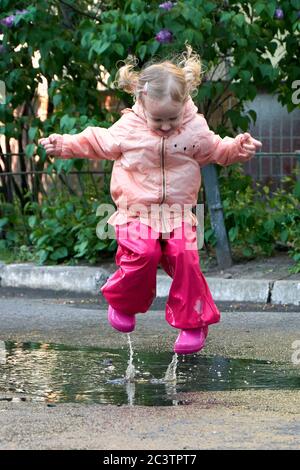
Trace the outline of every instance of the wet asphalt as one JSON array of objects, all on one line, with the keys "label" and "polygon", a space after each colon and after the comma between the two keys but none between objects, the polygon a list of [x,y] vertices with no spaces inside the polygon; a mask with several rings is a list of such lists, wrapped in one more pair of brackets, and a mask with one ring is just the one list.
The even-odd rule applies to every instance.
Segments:
[{"label": "wet asphalt", "polygon": [[[285,369],[293,374],[293,387],[280,388],[275,372],[270,386],[247,389],[207,390],[180,392],[171,406],[140,405],[136,391],[136,400],[116,404],[86,403],[76,400],[64,403],[52,401],[34,402],[12,389],[0,389],[0,449],[213,449],[299,449],[300,445],[300,351],[300,308],[293,306],[275,307],[268,305],[217,304],[222,313],[222,322],[211,327],[206,347],[199,355],[204,359],[268,361],[281,370]],[[108,324],[106,318],[106,305],[102,298],[76,296],[65,293],[0,288],[0,341],[17,345],[29,343],[62,345],[77,348],[91,347],[127,354],[127,336],[114,331]],[[171,358],[173,345],[178,332],[166,323],[164,317],[164,300],[154,302],[152,310],[138,317],[136,331],[131,334],[135,356],[154,357],[163,353]]]}]

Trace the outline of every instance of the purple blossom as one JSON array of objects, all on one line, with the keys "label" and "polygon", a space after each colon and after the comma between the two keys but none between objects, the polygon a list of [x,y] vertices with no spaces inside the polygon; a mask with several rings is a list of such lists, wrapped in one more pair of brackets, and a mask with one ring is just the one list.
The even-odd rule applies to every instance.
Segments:
[{"label": "purple blossom", "polygon": [[155,38],[158,42],[163,43],[168,43],[172,42],[173,38],[173,36],[172,32],[166,29],[163,29],[156,34]]},{"label": "purple blossom", "polygon": [[9,28],[13,26],[15,18],[15,15],[11,15],[1,20],[0,23],[4,25]]},{"label": "purple blossom", "polygon": [[275,19],[282,20],[284,17],[284,13],[282,9],[281,8],[277,8],[275,11],[274,16]]},{"label": "purple blossom", "polygon": [[22,15],[28,13],[29,13],[29,11],[25,9],[21,10],[16,10],[16,14],[11,15],[1,20],[0,19],[0,23],[6,26],[6,27],[11,28],[14,24],[16,16],[17,15]]},{"label": "purple blossom", "polygon": [[2,54],[6,52],[6,50],[5,46],[1,45],[0,46],[0,54]]},{"label": "purple blossom", "polygon": [[171,1],[167,1],[159,5],[159,8],[161,8],[167,11],[169,11],[176,5]]},{"label": "purple blossom", "polygon": [[21,15],[28,13],[29,13],[29,11],[25,9],[21,10],[16,10],[16,14],[20,14],[18,15],[23,14]]}]

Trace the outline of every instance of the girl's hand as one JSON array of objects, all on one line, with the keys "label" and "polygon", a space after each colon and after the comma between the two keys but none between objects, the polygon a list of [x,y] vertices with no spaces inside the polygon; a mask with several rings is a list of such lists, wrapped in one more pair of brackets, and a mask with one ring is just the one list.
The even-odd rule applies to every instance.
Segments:
[{"label": "girl's hand", "polygon": [[47,138],[43,138],[38,141],[39,144],[43,146],[46,151],[46,154],[49,155],[53,155],[57,154],[58,150],[58,142],[60,135],[58,134],[52,134]]},{"label": "girl's hand", "polygon": [[241,144],[244,151],[240,155],[246,158],[251,158],[255,155],[256,151],[260,149],[262,145],[263,144],[259,141],[255,139],[248,133],[244,133]]}]

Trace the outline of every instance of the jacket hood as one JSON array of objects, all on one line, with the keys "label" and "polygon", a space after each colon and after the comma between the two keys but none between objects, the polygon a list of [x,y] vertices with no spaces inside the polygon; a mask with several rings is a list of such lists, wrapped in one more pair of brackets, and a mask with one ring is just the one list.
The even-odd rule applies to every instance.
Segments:
[{"label": "jacket hood", "polygon": [[[190,96],[184,106],[184,111],[183,118],[181,126],[184,125],[194,118],[197,113],[198,113],[198,109],[194,103],[191,97]],[[146,122],[145,114],[144,113],[144,109],[142,105],[138,100],[132,107],[131,110],[144,121]],[[123,113],[124,111],[126,112],[128,110],[124,110]]]}]

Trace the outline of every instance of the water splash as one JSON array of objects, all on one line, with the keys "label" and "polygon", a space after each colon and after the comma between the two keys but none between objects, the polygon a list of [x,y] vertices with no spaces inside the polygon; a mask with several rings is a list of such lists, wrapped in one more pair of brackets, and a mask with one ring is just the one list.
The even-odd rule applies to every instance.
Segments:
[{"label": "water splash", "polygon": [[132,406],[134,405],[135,397],[135,383],[131,381],[127,381],[126,384],[126,390],[128,401],[128,405]]},{"label": "water splash", "polygon": [[136,370],[133,363],[133,354],[134,354],[131,340],[129,332],[127,335],[127,339],[129,347],[130,357],[129,356],[128,366],[126,371],[125,378],[126,382],[134,382],[134,379],[136,374]]},{"label": "water splash", "polygon": [[177,379],[176,373],[178,361],[178,355],[175,353],[173,356],[171,363],[169,365],[165,374],[164,381],[167,383],[172,383],[176,385]]},{"label": "water splash", "polygon": [[172,360],[167,369],[164,379],[166,394],[172,401],[173,406],[174,405],[178,405],[178,401],[176,398],[177,392],[177,388],[176,386],[177,382],[176,369],[177,371],[178,357],[176,353],[172,356]]}]

